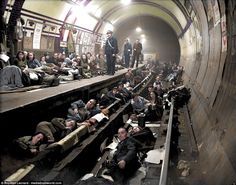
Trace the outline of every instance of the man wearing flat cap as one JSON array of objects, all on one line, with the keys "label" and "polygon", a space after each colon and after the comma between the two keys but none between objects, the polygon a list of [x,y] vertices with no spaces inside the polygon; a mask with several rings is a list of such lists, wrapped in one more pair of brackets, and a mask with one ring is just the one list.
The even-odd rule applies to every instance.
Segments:
[{"label": "man wearing flat cap", "polygon": [[112,37],[113,32],[110,30],[108,30],[107,33],[107,38],[105,46],[105,51],[107,66],[107,74],[110,75],[114,75],[115,71],[115,67],[116,55],[118,52],[118,47],[117,40],[113,35]]}]

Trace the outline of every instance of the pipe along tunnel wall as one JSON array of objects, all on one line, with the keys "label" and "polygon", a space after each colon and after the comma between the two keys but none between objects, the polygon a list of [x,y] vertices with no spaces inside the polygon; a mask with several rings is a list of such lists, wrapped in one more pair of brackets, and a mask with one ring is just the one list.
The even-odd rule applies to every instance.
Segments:
[{"label": "pipe along tunnel wall", "polygon": [[[223,19],[218,23],[213,21],[213,25],[209,18],[209,13],[206,9],[206,5],[200,1],[193,1],[193,7],[196,11],[197,22],[192,22],[189,28],[183,37],[179,39],[181,50],[181,60],[180,64],[184,66],[185,71],[184,76],[184,84],[190,87],[192,91],[191,94],[192,95],[189,107],[191,116],[192,124],[194,130],[199,151],[199,162],[201,167],[198,176],[206,185],[229,185],[236,182],[236,149],[235,145],[236,141],[236,109],[235,88],[236,77],[235,73],[236,67],[235,63],[236,59],[235,49],[236,33],[236,21],[235,1],[218,1],[219,9],[222,16],[227,22],[225,31],[223,25]],[[197,34],[191,38],[191,32]],[[224,42],[226,38],[227,43]]]}]

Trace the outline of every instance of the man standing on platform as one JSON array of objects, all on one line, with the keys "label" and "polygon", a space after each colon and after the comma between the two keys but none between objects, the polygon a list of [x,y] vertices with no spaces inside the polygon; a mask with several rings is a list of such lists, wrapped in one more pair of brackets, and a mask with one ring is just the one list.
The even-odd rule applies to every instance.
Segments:
[{"label": "man standing on platform", "polygon": [[112,36],[113,32],[109,30],[107,32],[107,38],[105,46],[105,51],[107,67],[107,74],[110,75],[114,75],[115,73],[115,66],[116,58],[116,54],[118,54],[118,47],[117,40],[116,38]]},{"label": "man standing on platform", "polygon": [[133,69],[135,61],[136,59],[136,69],[138,66],[138,64],[142,49],[142,44],[141,44],[139,39],[137,39],[133,46],[133,57],[131,66]]},{"label": "man standing on platform", "polygon": [[130,56],[132,53],[132,47],[131,42],[130,44],[128,37],[125,41],[124,48],[124,52],[125,66],[127,68],[129,68]]}]

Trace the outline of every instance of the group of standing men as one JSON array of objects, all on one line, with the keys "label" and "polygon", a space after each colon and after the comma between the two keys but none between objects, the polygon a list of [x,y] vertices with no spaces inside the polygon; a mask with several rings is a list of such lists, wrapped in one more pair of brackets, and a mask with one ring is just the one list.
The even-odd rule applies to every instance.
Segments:
[{"label": "group of standing men", "polygon": [[[142,44],[138,38],[133,45],[133,49],[132,51],[132,46],[130,42],[129,43],[129,39],[126,39],[124,46],[124,54],[125,66],[126,68],[130,67],[133,68],[134,66],[135,60],[136,62],[136,69],[138,66],[138,64],[142,49]],[[131,64],[130,63],[130,59],[133,52],[133,56]]]},{"label": "group of standing men", "polygon": [[[107,39],[105,45],[105,52],[107,64],[107,74],[110,75],[114,75],[115,73],[115,69],[116,55],[119,53],[117,40],[113,35],[112,36],[113,32],[109,30],[107,32]],[[136,69],[138,66],[138,64],[142,49],[142,45],[138,38],[134,44],[133,45],[133,49],[131,43],[130,44],[129,39],[126,39],[124,46],[124,54],[125,66],[126,68],[130,67],[133,68],[134,66],[135,60],[136,62]],[[133,56],[131,64],[130,63],[131,54]]]}]

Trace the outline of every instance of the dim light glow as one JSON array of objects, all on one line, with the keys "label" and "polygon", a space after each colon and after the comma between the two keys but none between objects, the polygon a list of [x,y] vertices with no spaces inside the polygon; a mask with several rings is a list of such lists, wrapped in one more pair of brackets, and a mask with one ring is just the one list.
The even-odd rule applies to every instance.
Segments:
[{"label": "dim light glow", "polygon": [[121,3],[124,5],[129,5],[131,2],[131,0],[121,0]]},{"label": "dim light glow", "polygon": [[139,27],[137,27],[136,30],[136,32],[141,32],[143,30]]},{"label": "dim light glow", "polygon": [[141,34],[141,38],[145,38],[145,34]]},{"label": "dim light glow", "polygon": [[[74,17],[77,17],[77,20],[75,24],[78,26],[86,28],[92,30],[95,26],[97,22],[97,20],[89,15],[85,8],[82,6],[76,5],[78,6],[73,6],[72,9],[72,14],[71,18],[73,21]],[[83,17],[83,19],[80,18]]]},{"label": "dim light glow", "polygon": [[143,39],[142,37],[141,42],[143,45],[146,41],[146,39],[144,38]]},{"label": "dim light glow", "polygon": [[99,18],[100,18],[102,13],[101,9],[99,9],[95,12],[95,16]]}]

